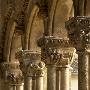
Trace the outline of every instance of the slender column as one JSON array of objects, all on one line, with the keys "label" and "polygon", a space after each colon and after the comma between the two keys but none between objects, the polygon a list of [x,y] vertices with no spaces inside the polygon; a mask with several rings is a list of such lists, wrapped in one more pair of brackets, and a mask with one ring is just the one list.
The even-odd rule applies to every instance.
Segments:
[{"label": "slender column", "polygon": [[23,90],[23,84],[18,85],[16,86],[16,90]]},{"label": "slender column", "polygon": [[44,71],[43,68],[45,68],[45,64],[43,63],[41,63],[41,68],[38,68],[40,69],[36,71],[36,89],[39,90],[43,90],[44,89],[43,84]]},{"label": "slender column", "polygon": [[36,90],[36,81],[35,77],[32,77],[32,90]]},{"label": "slender column", "polygon": [[68,48],[66,49],[64,49],[62,53],[62,56],[60,61],[61,71],[61,82],[60,87],[61,85],[60,90],[70,90],[70,81],[71,83],[70,76],[70,66],[73,61],[73,56],[75,52],[75,49],[71,48],[72,49]]},{"label": "slender column", "polygon": [[21,51],[16,54],[16,58],[18,58],[20,62],[20,66],[24,76],[24,90],[35,90],[35,89],[39,90],[43,90],[43,82],[44,70],[45,64],[40,60],[41,58],[41,56],[39,52],[35,52],[27,50],[28,51],[25,50],[23,51]]},{"label": "slender column", "polygon": [[9,90],[16,90],[16,86],[14,85],[9,85]]},{"label": "slender column", "polygon": [[[79,67],[78,74],[78,84],[81,84],[77,86],[79,87],[77,88],[80,88],[82,90],[88,90],[88,79],[89,81],[88,72],[88,66],[89,58],[89,54],[85,52],[87,51],[82,50],[84,51],[79,52],[81,51],[76,52],[78,53],[78,69]],[[82,86],[85,85],[85,87]]]},{"label": "slender column", "polygon": [[47,68],[47,89],[50,90],[56,90],[56,84],[55,86],[56,82],[56,66],[54,65],[48,65]]},{"label": "slender column", "polygon": [[72,71],[73,69],[70,64],[69,71],[69,90],[71,90],[71,86],[72,88],[71,84],[72,76]]},{"label": "slender column", "polygon": [[[57,71],[56,71],[56,90],[67,90],[67,89],[71,90],[71,68],[70,65],[67,66],[62,66],[61,65],[57,67]],[[69,75],[69,77],[68,78],[69,80],[66,79],[64,80],[64,83],[68,83],[68,84],[63,84],[63,78],[67,78],[63,76],[66,76],[64,75],[66,73],[64,72],[65,71],[64,69],[66,69],[66,71],[68,74],[67,75]],[[69,87],[65,89],[65,87]],[[69,68],[69,71],[68,71],[68,68]],[[66,86],[69,85],[69,86]],[[63,86],[63,85],[65,85]],[[67,71],[68,71],[68,72]],[[63,78],[62,77],[63,77]],[[63,85],[62,84],[63,84]],[[61,88],[61,89],[60,88]]]},{"label": "slender column", "polygon": [[89,83],[88,81],[89,86],[89,90],[90,90],[90,50],[89,52],[89,60],[88,64],[89,68],[88,66],[89,72],[88,74],[89,78]]},{"label": "slender column", "polygon": [[4,74],[5,77],[4,77],[6,84],[7,85],[8,85],[9,90],[22,90],[19,88],[20,89],[15,88],[20,85],[22,86],[20,87],[23,87],[22,82],[23,82],[23,78],[22,73],[19,67],[19,62],[3,62],[2,65],[3,70],[5,71]]},{"label": "slender column", "polygon": [[60,83],[61,85],[61,67],[59,67],[61,66],[57,67],[56,74],[56,90],[60,90],[60,85],[61,87]]},{"label": "slender column", "polygon": [[88,68],[89,55],[87,54],[88,50],[90,53],[90,17],[83,16],[79,17],[81,16],[77,17],[74,17],[70,19],[70,20],[66,22],[66,27],[68,30],[69,37],[70,39],[70,43],[76,48],[78,55],[78,74],[79,72],[78,77],[78,90],[89,90],[89,88],[88,88],[90,85],[87,83],[90,82],[88,74],[89,73]]},{"label": "slender column", "polygon": [[43,90],[43,77],[40,77],[36,78],[36,89],[39,90]]},{"label": "slender column", "polygon": [[69,90],[69,70],[68,66],[65,66],[61,67],[61,90]]},{"label": "slender column", "polygon": [[16,90],[16,85],[12,85],[13,89],[14,90]]},{"label": "slender column", "polygon": [[24,90],[32,90],[32,77],[30,76],[26,77],[28,76],[24,76]]}]

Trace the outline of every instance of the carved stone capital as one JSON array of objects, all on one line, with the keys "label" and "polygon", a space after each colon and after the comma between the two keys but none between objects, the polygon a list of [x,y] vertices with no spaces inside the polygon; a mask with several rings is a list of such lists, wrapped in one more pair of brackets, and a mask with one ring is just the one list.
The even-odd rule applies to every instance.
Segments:
[{"label": "carved stone capital", "polygon": [[72,62],[73,53],[63,53],[60,61],[60,65],[62,66],[66,65],[70,65]]},{"label": "carved stone capital", "polygon": [[42,58],[42,60],[47,64],[56,64],[60,61],[61,57],[61,48],[66,48],[70,46],[68,39],[58,38],[60,37],[48,36],[44,36],[43,38],[39,39],[38,44],[41,48],[42,54],[41,52]]},{"label": "carved stone capital", "polygon": [[29,61],[27,62],[29,62],[33,60],[38,61],[42,60],[41,59],[41,53],[36,51],[37,52],[35,52],[28,50],[23,50],[18,52],[17,52],[15,56],[16,56],[16,60],[17,59],[21,62]]},{"label": "carved stone capital", "polygon": [[31,73],[31,76],[35,75],[36,76],[40,76],[38,77],[43,76],[44,76],[44,70],[45,66],[44,62],[41,61],[37,63],[35,61],[33,64],[33,62],[29,64],[28,71],[29,76]]},{"label": "carved stone capital", "polygon": [[81,49],[87,47],[87,44],[90,44],[90,17],[83,16],[81,17],[74,17],[70,19],[70,20],[66,22],[66,27],[68,31],[68,36],[69,34],[70,41],[72,44],[73,45],[78,49]]},{"label": "carved stone capital", "polygon": [[23,81],[23,76],[21,71],[19,67],[19,62],[4,62],[1,64],[2,70],[5,72],[3,74],[4,78],[6,81],[7,82],[10,84],[21,84]]},{"label": "carved stone capital", "polygon": [[75,49],[73,48],[63,48],[61,51],[61,58],[59,62],[58,64],[57,62],[57,67],[61,66],[65,66],[70,65],[72,64],[75,52]]},{"label": "carved stone capital", "polygon": [[50,64],[56,64],[60,61],[61,57],[60,49],[56,48],[45,48],[44,50],[43,48],[42,55],[42,59],[47,65]]},{"label": "carved stone capital", "polygon": [[41,56],[40,52],[35,52],[27,50],[28,51],[25,50],[23,51],[21,51],[16,54],[16,58],[18,58],[20,62],[20,67],[24,75],[34,77],[32,76],[36,76],[38,74],[39,76],[39,73],[42,77],[43,73],[43,69],[45,66],[45,65],[41,60]]}]

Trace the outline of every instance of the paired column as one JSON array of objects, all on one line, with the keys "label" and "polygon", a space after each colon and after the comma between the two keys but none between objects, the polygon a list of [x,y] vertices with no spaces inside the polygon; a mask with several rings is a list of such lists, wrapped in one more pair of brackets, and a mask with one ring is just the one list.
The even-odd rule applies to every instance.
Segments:
[{"label": "paired column", "polygon": [[[71,70],[69,69],[71,69],[70,65],[64,65],[66,66],[61,66],[57,67],[56,76],[56,90],[71,90]],[[68,76],[67,77],[67,75],[68,75]],[[68,84],[65,84],[66,83]]]},{"label": "paired column", "polygon": [[82,16],[80,17],[79,15],[78,17],[74,17],[70,19],[70,20],[66,22],[66,28],[68,29],[68,33],[70,40],[71,45],[72,45],[76,48],[78,56],[78,90],[89,90],[90,83],[88,82],[90,82],[89,78],[90,74],[89,76],[89,70],[90,64],[89,66],[90,57],[89,59],[90,47],[90,17]]},{"label": "paired column", "polygon": [[[57,70],[57,66],[58,63],[61,63],[61,57],[62,57],[61,52],[61,48],[68,48],[69,46],[68,40],[67,39],[63,39],[58,37],[50,36],[45,36],[39,40],[38,44],[41,48],[41,51],[42,59],[45,63],[47,67],[47,90],[60,90],[60,89],[61,88],[61,89],[62,90],[68,90],[70,89],[66,89],[70,87],[67,85],[68,80],[67,82],[67,79],[69,79],[69,76],[67,76],[68,74],[66,73],[69,73],[69,70],[65,65],[62,69],[61,66],[59,67],[58,68],[59,70]],[[59,86],[60,82],[61,78],[64,78],[62,80],[62,84],[64,85],[61,85],[62,87]],[[61,69],[61,77],[60,76],[60,71]],[[63,64],[59,64],[61,65]],[[65,86],[66,88],[64,88]]]},{"label": "paired column", "polygon": [[23,51],[21,51],[16,54],[16,57],[19,59],[20,63],[20,67],[23,73],[24,77],[24,90],[43,90],[43,84],[44,70],[45,66],[44,62],[41,61],[41,56],[40,52],[35,52],[27,50],[28,51],[25,50]]},{"label": "paired column", "polygon": [[[57,75],[60,79],[60,80],[59,82],[57,77],[57,90],[70,90],[70,86],[71,88],[70,84],[71,80],[70,81],[71,74],[70,76],[71,70],[70,71],[71,67],[70,66],[73,61],[73,54],[75,53],[75,49],[73,48],[66,48],[67,49],[63,49],[61,52],[61,60],[60,61],[57,65],[58,71],[57,70]],[[59,72],[59,76],[58,74]]]},{"label": "paired column", "polygon": [[1,65],[4,71],[3,70],[4,74],[3,72],[3,77],[5,81],[4,80],[4,85],[5,83],[7,87],[8,85],[7,89],[10,90],[23,90],[23,78],[22,73],[19,67],[19,62],[3,62],[2,65]]}]

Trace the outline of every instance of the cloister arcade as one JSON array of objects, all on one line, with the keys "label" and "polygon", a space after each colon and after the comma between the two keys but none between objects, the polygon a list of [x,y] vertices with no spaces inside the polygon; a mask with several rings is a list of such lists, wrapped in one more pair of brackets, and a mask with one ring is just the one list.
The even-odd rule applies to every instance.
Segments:
[{"label": "cloister arcade", "polygon": [[0,90],[72,90],[71,87],[71,75],[73,71],[73,64],[74,60],[76,60],[74,64],[76,68],[76,73],[78,73],[78,90],[90,90],[90,36],[90,5],[89,6],[90,2],[89,0],[4,0],[6,1],[0,0]]}]

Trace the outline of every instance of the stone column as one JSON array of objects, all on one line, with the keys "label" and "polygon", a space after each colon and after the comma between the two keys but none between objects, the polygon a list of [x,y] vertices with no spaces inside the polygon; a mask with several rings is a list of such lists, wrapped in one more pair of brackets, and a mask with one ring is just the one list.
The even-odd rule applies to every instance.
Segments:
[{"label": "stone column", "polygon": [[57,66],[56,73],[56,90],[60,90],[60,85],[61,87],[60,83],[61,85],[61,67],[59,66]]},{"label": "stone column", "polygon": [[71,67],[70,66],[73,61],[73,54],[75,53],[75,49],[73,48],[67,48],[65,49],[66,48],[62,49],[62,52],[61,59],[58,65],[60,69],[59,69],[61,72],[61,77],[60,86],[60,90],[70,90],[70,81],[71,83],[70,76],[71,78],[70,74],[71,70],[70,72]]},{"label": "stone column", "polygon": [[[23,83],[22,85],[23,81],[23,78],[22,73],[19,67],[19,62],[3,62],[1,66],[2,66],[3,70],[5,71],[3,75],[5,77],[3,77],[7,86],[8,86],[8,90],[23,90]],[[17,87],[18,87],[18,88],[17,89]],[[21,87],[22,87],[22,88],[21,89]]]},{"label": "stone column", "polygon": [[43,90],[44,86],[43,88],[43,82],[44,72],[42,70],[38,70],[36,73],[36,90]]},{"label": "stone column", "polygon": [[[24,90],[32,90],[32,76],[28,76],[24,75]],[[35,86],[35,85],[34,84],[34,86]]]},{"label": "stone column", "polygon": [[36,90],[36,78],[34,77],[32,77],[32,89],[35,90]]},{"label": "stone column", "polygon": [[61,69],[61,85],[60,90],[69,90],[69,67],[67,66],[62,66]]},{"label": "stone column", "polygon": [[18,58],[20,63],[20,67],[23,73],[24,77],[24,90],[35,90],[35,88],[38,90],[43,90],[43,83],[44,69],[45,65],[41,60],[41,56],[40,52],[35,52],[27,50],[28,51],[25,50],[23,51],[21,51],[16,54],[16,58]]},{"label": "stone column", "polygon": [[72,45],[76,48],[78,56],[78,90],[89,90],[88,86],[89,87],[88,81],[89,83],[89,79],[88,79],[90,75],[88,77],[89,70],[88,72],[89,68],[88,70],[89,65],[88,67],[89,58],[88,51],[90,52],[90,17],[82,16],[83,17],[77,16],[79,17],[74,17],[70,19],[70,20],[66,22],[66,28],[68,29],[68,33],[70,40],[71,45]]},{"label": "stone column", "polygon": [[[83,90],[85,89],[85,90],[89,90],[89,88],[87,87],[89,87],[88,83],[89,79],[88,73],[89,71],[87,70],[89,70],[88,66],[89,68],[88,64],[89,60],[88,52],[83,50],[84,51],[79,52],[81,51],[76,52],[78,53],[78,69],[79,67],[78,72],[78,83],[81,84],[77,87],[80,88]],[[85,85],[85,88],[83,89],[83,85]],[[82,77],[81,78],[81,76],[82,76]],[[86,89],[86,88],[87,88],[88,89]]]},{"label": "stone column", "polygon": [[19,83],[16,87],[16,90],[23,90],[24,86],[23,88],[24,84],[23,83],[21,84],[19,86]]},{"label": "stone column", "polygon": [[63,39],[58,37],[50,36],[44,36],[43,38],[39,39],[38,44],[41,48],[41,53],[42,59],[45,63],[47,67],[47,90],[56,90],[56,66],[59,61],[60,63],[61,56],[61,52],[60,48],[64,47],[62,48],[69,47],[68,39]]}]

